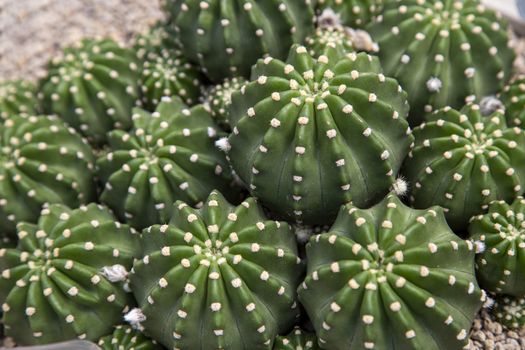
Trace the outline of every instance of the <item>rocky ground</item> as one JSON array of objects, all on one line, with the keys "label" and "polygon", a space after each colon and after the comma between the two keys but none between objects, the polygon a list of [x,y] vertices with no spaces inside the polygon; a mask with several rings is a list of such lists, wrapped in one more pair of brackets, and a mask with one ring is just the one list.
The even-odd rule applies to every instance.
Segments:
[{"label": "rocky ground", "polygon": [[[146,31],[147,27],[163,17],[157,0],[0,0],[0,79],[8,79],[21,77],[33,80],[37,79],[44,71],[47,61],[61,48],[71,44],[84,37],[108,36],[128,43],[134,33]],[[512,350],[525,349],[525,329],[520,332],[507,331],[498,323],[493,321],[488,313],[483,310],[476,320],[471,335],[471,344],[468,350]],[[525,41],[516,40],[515,44],[521,54],[525,52]],[[518,61],[518,69],[525,73],[525,53]]]}]

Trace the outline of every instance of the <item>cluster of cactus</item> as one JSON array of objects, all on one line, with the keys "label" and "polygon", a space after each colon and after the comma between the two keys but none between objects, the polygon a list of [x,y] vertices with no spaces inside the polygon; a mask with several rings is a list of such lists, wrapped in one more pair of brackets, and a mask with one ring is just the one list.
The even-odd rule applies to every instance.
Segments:
[{"label": "cluster of cactus", "polygon": [[0,83],[0,301],[5,334],[21,346],[79,339],[95,342],[104,350],[217,349],[239,350],[460,349],[467,345],[471,323],[489,294],[496,302],[490,314],[509,329],[525,326],[525,156],[525,77],[517,76],[508,83],[514,51],[509,48],[506,22],[475,0],[163,0],[168,19],[133,39],[129,48],[109,39],[85,39],[50,62],[48,74],[35,86],[18,80]]}]

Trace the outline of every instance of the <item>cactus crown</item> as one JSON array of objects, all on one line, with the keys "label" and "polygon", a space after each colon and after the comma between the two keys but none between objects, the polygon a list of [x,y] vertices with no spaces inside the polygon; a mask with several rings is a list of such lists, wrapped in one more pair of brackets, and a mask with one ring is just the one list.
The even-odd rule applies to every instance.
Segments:
[{"label": "cactus crown", "polygon": [[473,218],[469,227],[470,238],[474,241],[483,242],[485,250],[477,256],[477,275],[482,287],[492,292],[517,296],[525,296],[525,267],[521,262],[521,256],[525,254],[525,201],[524,197],[519,197],[510,205],[503,201],[492,202],[489,206],[488,213],[484,215],[480,215]]},{"label": "cactus crown", "polygon": [[221,84],[210,87],[205,93],[203,98],[203,102],[210,110],[212,115],[218,124],[224,129],[230,131],[231,127],[229,117],[229,107],[232,101],[232,94],[237,91],[239,91],[246,81],[243,77],[235,77],[231,79],[227,79]]},{"label": "cactus crown", "polygon": [[320,350],[317,343],[317,338],[315,333],[308,333],[297,327],[291,332],[285,336],[278,336],[275,341],[274,345],[273,350]]},{"label": "cactus crown", "polygon": [[386,194],[396,179],[396,175],[412,141],[406,118],[408,107],[405,94],[396,81],[383,75],[378,59],[364,53],[344,53],[336,47],[328,45],[322,55],[311,56],[304,46],[294,45],[286,62],[268,57],[259,61],[253,68],[251,81],[240,92],[234,93],[230,110],[230,119],[235,126],[229,138],[231,148],[228,155],[235,171],[249,187],[252,194],[283,217],[305,223],[322,224],[334,218],[341,204],[352,201],[361,206],[370,205]]},{"label": "cactus crown", "polygon": [[495,12],[485,8],[478,0],[394,0],[386,2],[382,15],[367,28],[381,48],[380,55],[386,73],[397,78],[408,94],[412,113],[410,121],[416,124],[421,121],[424,113],[447,106],[458,108],[465,103],[496,93],[510,76],[515,53],[508,45],[506,22]]},{"label": "cactus crown", "polygon": [[71,206],[75,206],[91,201],[95,196],[95,192],[93,180],[93,157],[91,148],[75,131],[56,117],[10,115],[0,126],[0,226],[3,235],[14,233],[16,222],[25,221],[35,222],[44,203],[61,203]]},{"label": "cactus crown", "polygon": [[514,330],[518,330],[522,329],[525,325],[525,298],[519,297],[502,296],[495,299],[494,310],[493,308],[492,315],[495,317],[496,321],[500,323],[509,329]]},{"label": "cactus crown", "polygon": [[137,88],[138,66],[134,51],[124,48],[110,39],[84,39],[78,45],[64,49],[62,55],[52,60],[49,65],[47,76],[40,82],[42,105],[44,112],[57,115],[66,120],[69,124],[95,142],[99,143],[103,142],[108,131],[117,128],[127,129],[130,125],[130,112],[137,98]]},{"label": "cactus crown", "polygon": [[97,160],[98,173],[105,186],[101,196],[101,201],[113,209],[119,218],[128,222],[133,226],[141,229],[156,223],[168,221],[171,213],[171,206],[175,200],[183,200],[193,205],[202,202],[214,187],[229,192],[234,196],[237,191],[231,187],[232,179],[229,167],[224,156],[214,145],[215,140],[222,134],[216,130],[212,118],[202,105],[189,109],[179,98],[164,98],[153,114],[140,109],[134,109],[133,120],[134,127],[130,133],[119,130],[112,131],[108,137],[111,151]]},{"label": "cactus crown", "polygon": [[132,289],[146,319],[143,323],[145,331],[168,348],[205,349],[218,348],[241,349],[270,349],[277,333],[285,331],[294,323],[299,311],[296,301],[296,289],[302,270],[293,233],[287,223],[267,220],[254,199],[250,198],[237,207],[231,206],[219,192],[212,192],[200,210],[193,209],[180,201],[175,204],[170,224],[152,226],[143,232],[143,257],[134,264],[134,272],[131,277]]},{"label": "cactus crown", "polygon": [[130,299],[120,283],[113,283],[104,270],[113,270],[115,266],[129,270],[134,257],[138,252],[138,241],[127,226],[119,224],[106,208],[92,204],[72,210],[62,205],[55,204],[44,209],[37,225],[21,223],[17,226],[19,241],[17,249],[0,249],[0,298],[3,302],[2,308],[6,335],[12,337],[19,345],[43,344],[76,338],[90,340],[95,340],[110,331],[113,325],[122,317],[121,312],[126,309]]},{"label": "cactus crown", "polygon": [[435,204],[444,207],[449,224],[456,229],[466,229],[469,219],[487,209],[490,202],[497,199],[511,200],[522,191],[525,181],[525,132],[518,128],[507,128],[502,109],[489,116],[482,116],[479,105],[469,104],[460,111],[448,107],[438,111],[430,116],[427,122],[414,129],[415,145],[405,163],[403,172],[411,185],[410,202],[420,209]]},{"label": "cactus crown", "polygon": [[36,97],[36,87],[30,82],[19,80],[9,80],[7,81],[0,81],[0,120],[7,119],[10,115],[14,114],[35,115],[38,109],[38,101]]},{"label": "cactus crown", "polygon": [[394,195],[390,195],[371,209],[361,210],[349,204],[341,208],[338,218],[329,232],[312,237],[307,247],[307,277],[298,290],[299,297],[314,325],[321,347],[328,349],[458,349],[467,343],[469,327],[481,305],[482,293],[476,282],[473,263],[474,254],[472,242],[459,239],[448,227],[441,208],[436,207],[426,210],[415,210],[406,206]]},{"label": "cactus crown", "polygon": [[148,338],[140,332],[127,325],[117,325],[112,334],[99,339],[97,345],[103,350],[161,350],[164,349],[155,342],[155,341]]}]

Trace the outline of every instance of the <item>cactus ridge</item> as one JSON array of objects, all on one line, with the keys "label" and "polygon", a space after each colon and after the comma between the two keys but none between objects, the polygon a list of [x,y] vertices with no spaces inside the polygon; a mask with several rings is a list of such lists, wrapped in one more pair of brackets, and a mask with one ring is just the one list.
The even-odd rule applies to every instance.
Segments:
[{"label": "cactus ridge", "polygon": [[499,110],[488,116],[483,116],[478,105],[468,104],[460,111],[447,107],[432,114],[425,123],[414,129],[415,145],[404,164],[403,173],[411,184],[410,201],[416,208],[425,208],[431,205],[439,205],[445,208],[446,218],[453,229],[465,230],[471,217],[479,214],[486,210],[490,202],[501,199],[509,201],[523,192],[525,180],[525,132],[517,127],[507,127],[503,110]]},{"label": "cactus ridge", "polygon": [[171,98],[165,97],[153,114],[140,109],[134,109],[133,121],[134,127],[129,133],[119,130],[112,131],[108,137],[111,151],[97,159],[98,173],[105,187],[101,195],[101,201],[113,209],[119,219],[124,220],[136,228],[141,229],[156,223],[168,222],[171,212],[171,205],[177,200],[183,200],[193,205],[201,203],[213,188],[219,188],[234,197],[238,190],[231,187],[232,179],[230,170],[224,155],[215,146],[214,141],[223,134],[217,131],[211,115],[201,105],[189,108],[177,97]]},{"label": "cactus ridge", "polygon": [[102,350],[163,350],[161,346],[157,345],[155,341],[148,338],[140,332],[127,325],[117,325],[112,334],[104,337],[99,340],[97,344]]},{"label": "cactus ridge", "polygon": [[84,139],[71,128],[61,120],[55,117],[12,115],[0,125],[0,226],[3,236],[14,234],[16,223],[22,221],[35,222],[44,203],[62,203],[73,207],[93,200],[96,194],[93,178],[94,158],[90,147]]},{"label": "cactus ridge", "polygon": [[320,350],[317,343],[317,338],[314,333],[310,333],[304,331],[297,326],[292,332],[285,336],[278,336],[275,341],[274,345],[273,350]]},{"label": "cactus ridge", "polygon": [[9,249],[0,249],[0,296],[6,335],[13,338],[20,345],[44,344],[74,339],[96,340],[101,336],[110,332],[113,325],[119,321],[131,300],[130,295],[125,292],[122,283],[111,281],[104,272],[107,268],[119,267],[125,271],[130,269],[134,258],[139,253],[138,235],[134,236],[129,227],[119,224],[108,209],[99,205],[91,204],[72,210],[60,204],[55,204],[43,209],[38,224],[19,223],[17,227],[19,240],[17,248]]},{"label": "cactus ridge", "polygon": [[40,81],[41,92],[40,96],[43,110],[46,114],[56,114],[95,143],[104,143],[107,132],[116,128],[123,129],[129,128],[131,123],[130,118],[132,108],[136,102],[138,95],[137,89],[138,69],[136,54],[133,50],[125,48],[110,39],[84,39],[75,46],[65,48],[61,56],[57,57],[50,62],[47,76]]},{"label": "cactus ridge", "polygon": [[463,104],[495,93],[501,89],[510,76],[515,54],[508,44],[507,23],[500,15],[481,4],[479,0],[455,0],[451,1],[431,0],[393,0],[386,2],[381,16],[367,27],[373,38],[379,43],[381,60],[386,74],[396,77],[408,94],[411,111],[409,121],[415,125],[422,121],[425,114],[446,106],[460,108]]},{"label": "cactus ridge", "polygon": [[172,220],[167,224],[152,226],[144,231],[142,236],[143,250],[142,259],[136,261],[131,279],[133,292],[146,319],[142,322],[145,332],[168,348],[193,349],[271,349],[276,335],[289,329],[299,316],[299,309],[296,299],[296,289],[302,274],[302,265],[297,253],[296,242],[290,226],[283,222],[268,220],[253,198],[248,199],[236,207],[231,206],[220,193],[213,191],[200,209],[194,209],[182,202],[174,204]]},{"label": "cactus ridge", "polygon": [[506,113],[507,121],[509,125],[524,127],[525,119],[525,75],[518,75],[505,87],[500,95],[501,102],[505,105],[506,109]]},{"label": "cactus ridge", "polygon": [[307,224],[322,224],[334,219],[341,204],[352,201],[359,206],[371,205],[382,198],[396,180],[397,173],[412,141],[406,117],[408,110],[406,95],[396,81],[382,74],[378,59],[365,53],[344,53],[336,47],[326,46],[325,52],[317,57],[310,55],[304,46],[294,45],[286,62],[269,57],[259,60],[253,69],[251,82],[233,96],[229,119],[235,127],[229,137],[230,149],[228,155],[233,168],[255,197],[282,217]]},{"label": "cactus ridge", "polygon": [[39,104],[36,95],[36,87],[31,82],[20,80],[9,80],[5,81],[0,81],[0,120],[6,120],[10,115],[15,114],[32,115],[37,114]]},{"label": "cactus ridge", "polygon": [[525,265],[523,261],[525,254],[525,201],[524,197],[519,197],[510,205],[503,201],[497,201],[490,203],[487,214],[473,217],[469,226],[470,238],[474,241],[480,241],[484,246],[484,251],[477,256],[477,275],[481,285],[485,289],[494,293],[512,295],[518,297],[525,295]]},{"label": "cactus ridge", "polygon": [[327,349],[431,349],[459,349],[467,344],[469,328],[485,297],[475,280],[473,244],[456,236],[447,225],[441,208],[436,207],[426,210],[415,210],[406,206],[394,195],[389,195],[380,203],[370,209],[362,210],[349,204],[341,208],[338,218],[329,231],[312,237],[307,246],[307,277],[298,289],[299,299],[304,306],[313,323],[321,346]]}]

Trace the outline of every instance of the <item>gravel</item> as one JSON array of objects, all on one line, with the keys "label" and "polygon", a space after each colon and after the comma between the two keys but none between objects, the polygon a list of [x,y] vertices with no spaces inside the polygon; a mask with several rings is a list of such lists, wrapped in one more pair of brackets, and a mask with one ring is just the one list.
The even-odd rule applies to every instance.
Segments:
[{"label": "gravel", "polygon": [[[163,18],[158,0],[0,0],[0,80],[18,78],[35,80],[45,72],[45,67],[49,59],[59,52],[61,48],[72,44],[84,37],[110,37],[128,44],[134,33],[144,33],[150,25]],[[519,332],[505,330],[500,324],[492,320],[488,311],[482,311],[476,319],[471,332],[469,350],[514,350],[525,349],[525,328]],[[518,71],[525,73],[525,40],[516,39],[514,45],[520,54],[517,63]]]}]

